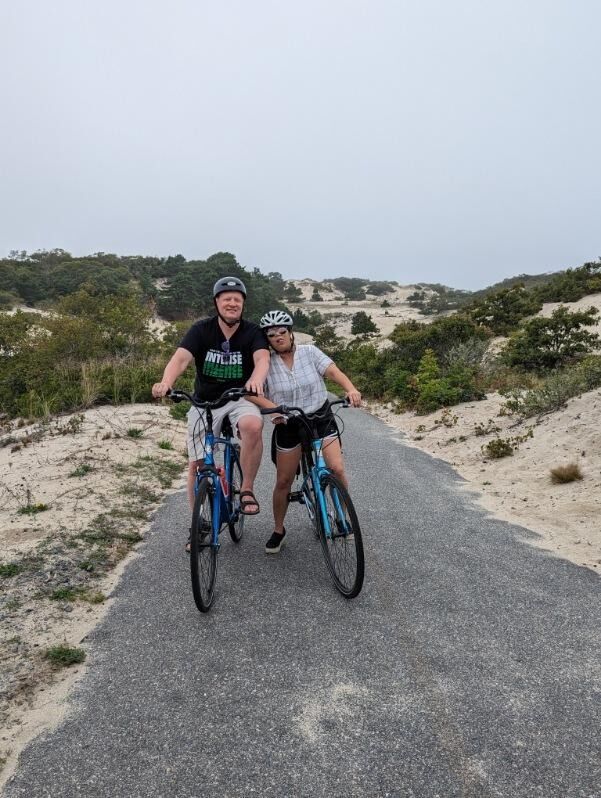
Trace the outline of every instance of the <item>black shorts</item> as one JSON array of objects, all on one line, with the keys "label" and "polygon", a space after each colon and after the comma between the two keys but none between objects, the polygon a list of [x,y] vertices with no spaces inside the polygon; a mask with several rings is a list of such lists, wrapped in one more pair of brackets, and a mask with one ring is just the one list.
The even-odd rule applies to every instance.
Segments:
[{"label": "black shorts", "polygon": [[[281,451],[291,450],[295,448],[309,437],[308,431],[303,422],[296,418],[289,418],[286,423],[277,424],[274,431],[274,441],[276,449]],[[337,436],[339,433],[335,418],[329,406],[329,402],[327,402],[314,414],[307,414],[310,419],[314,419],[315,415],[320,416],[315,421],[316,430],[320,438],[324,438],[332,436]]]}]

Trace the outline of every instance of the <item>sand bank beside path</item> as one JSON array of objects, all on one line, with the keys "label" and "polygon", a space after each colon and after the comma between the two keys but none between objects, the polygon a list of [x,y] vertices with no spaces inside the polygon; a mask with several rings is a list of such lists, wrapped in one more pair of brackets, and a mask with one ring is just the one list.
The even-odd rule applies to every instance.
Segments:
[{"label": "sand bank beside path", "polygon": [[[601,390],[596,390],[569,401],[566,409],[518,423],[515,417],[498,415],[505,400],[499,394],[491,394],[486,400],[461,404],[447,410],[421,416],[411,413],[395,414],[390,405],[370,403],[369,410],[403,435],[403,442],[450,463],[466,481],[464,489],[477,492],[477,502],[496,517],[524,527],[536,533],[535,544],[560,556],[599,572],[601,566]],[[495,438],[524,438],[512,455],[497,460],[487,456],[482,447]],[[566,484],[553,484],[549,469],[570,463],[578,464],[583,478]]]},{"label": "sand bank beside path", "polygon": [[48,649],[57,646],[77,648],[105,614],[125,564],[130,561],[149,526],[152,514],[167,493],[183,488],[187,459],[183,455],[186,425],[171,418],[167,405],[131,405],[97,408],[29,425],[5,423],[0,436],[0,659],[0,767],[0,785],[10,776],[20,750],[34,735],[61,720],[70,688],[86,667],[85,663],[58,670],[45,656]]}]

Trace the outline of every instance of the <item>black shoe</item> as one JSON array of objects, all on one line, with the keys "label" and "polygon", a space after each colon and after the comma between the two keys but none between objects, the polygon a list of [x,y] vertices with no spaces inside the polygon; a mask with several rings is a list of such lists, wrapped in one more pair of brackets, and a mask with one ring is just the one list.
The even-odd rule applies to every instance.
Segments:
[{"label": "black shoe", "polygon": [[265,548],[265,552],[270,554],[275,553],[279,553],[281,548],[284,543],[284,540],[286,533],[285,527],[282,534],[277,533],[274,531],[269,539],[266,544]]}]

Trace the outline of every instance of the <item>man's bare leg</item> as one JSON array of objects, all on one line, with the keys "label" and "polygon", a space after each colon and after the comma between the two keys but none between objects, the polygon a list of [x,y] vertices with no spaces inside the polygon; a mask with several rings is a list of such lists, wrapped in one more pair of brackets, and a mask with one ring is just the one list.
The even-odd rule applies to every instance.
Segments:
[{"label": "man's bare leg", "polygon": [[196,460],[189,463],[187,482],[187,494],[190,507],[192,511],[194,506],[195,496],[195,491],[194,491],[197,467],[202,467],[204,464],[204,460]]},{"label": "man's bare leg", "polygon": [[[241,442],[240,451],[240,461],[243,478],[241,491],[253,491],[255,478],[261,461],[263,451],[262,428],[262,419],[252,415],[245,415],[240,418],[237,424]],[[258,503],[249,502],[250,497],[245,497],[247,509],[252,514],[258,507]]]}]

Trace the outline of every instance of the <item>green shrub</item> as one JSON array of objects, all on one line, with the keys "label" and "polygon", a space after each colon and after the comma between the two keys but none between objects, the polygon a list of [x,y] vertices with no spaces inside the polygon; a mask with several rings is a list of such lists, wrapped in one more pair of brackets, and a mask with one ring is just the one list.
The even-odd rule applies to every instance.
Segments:
[{"label": "green shrub", "polygon": [[365,311],[359,311],[352,316],[351,333],[354,335],[366,335],[379,332],[378,328],[373,321],[371,317]]},{"label": "green shrub", "polygon": [[492,459],[499,459],[504,457],[513,455],[513,452],[519,448],[520,444],[533,437],[533,429],[529,428],[525,434],[503,439],[499,437],[493,439],[482,446],[481,449],[484,455]]},{"label": "green shrub", "polygon": [[504,457],[513,455],[514,447],[508,439],[496,438],[481,447],[484,454],[492,459],[499,459]]},{"label": "green shrub", "polygon": [[484,341],[490,338],[490,333],[477,325],[471,319],[459,314],[435,320],[430,325],[412,320],[397,325],[389,337],[395,345],[386,355],[393,358],[403,367],[415,374],[425,350],[430,349],[442,360],[451,349],[459,344],[475,339]]},{"label": "green shrub", "polygon": [[516,414],[524,418],[550,413],[565,407],[569,399],[601,386],[601,356],[592,355],[585,358],[576,366],[552,373],[534,388],[527,390],[515,389],[505,392],[506,400],[502,408],[505,413]]},{"label": "green shrub", "polygon": [[45,658],[49,660],[54,668],[59,669],[83,662],[87,656],[83,649],[70,647],[63,645],[57,645],[47,649],[45,653]]},{"label": "green shrub", "polygon": [[421,359],[415,379],[417,393],[415,407],[417,412],[421,414],[432,412],[441,407],[456,404],[461,396],[461,388],[452,385],[449,379],[440,376],[440,371],[435,353],[431,349],[427,349]]},{"label": "green shrub", "polygon": [[542,306],[542,301],[531,292],[527,291],[523,284],[518,283],[508,288],[489,294],[467,306],[464,311],[478,324],[485,326],[496,334],[505,336],[515,329],[523,319],[538,312]]},{"label": "green shrub", "polygon": [[533,291],[539,300],[546,302],[574,302],[589,294],[601,292],[601,259],[597,262],[589,262],[578,268],[570,269],[555,275],[543,285],[536,286]]},{"label": "green shrub", "polygon": [[593,307],[585,311],[570,312],[566,306],[560,306],[548,318],[536,317],[525,323],[519,331],[512,336],[503,353],[503,358],[509,365],[540,372],[556,368],[581,355],[586,353],[599,344],[599,336],[582,328],[594,324],[599,311]]}]

